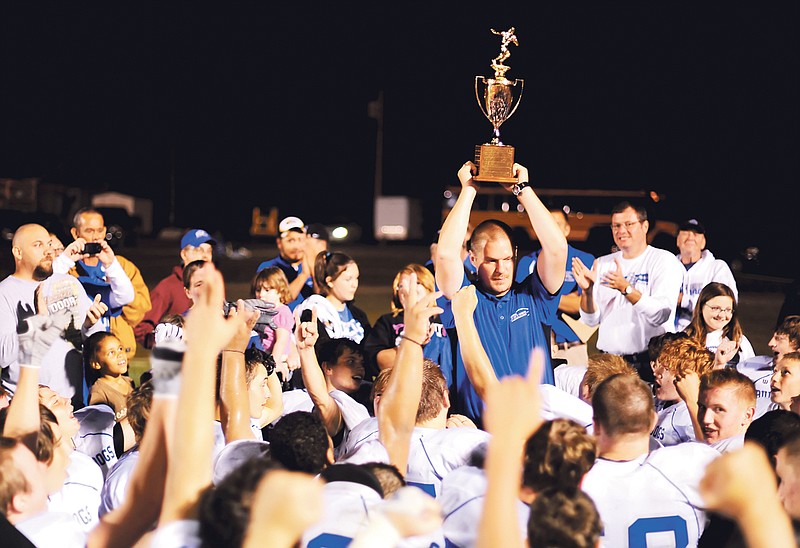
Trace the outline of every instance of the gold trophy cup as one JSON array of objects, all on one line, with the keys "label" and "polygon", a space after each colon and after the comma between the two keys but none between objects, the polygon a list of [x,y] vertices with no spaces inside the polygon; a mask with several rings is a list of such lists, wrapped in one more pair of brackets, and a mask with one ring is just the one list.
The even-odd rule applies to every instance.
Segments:
[{"label": "gold trophy cup", "polygon": [[[477,101],[483,113],[493,126],[493,137],[491,142],[475,146],[475,162],[478,167],[478,173],[473,179],[479,182],[513,184],[517,182],[513,172],[514,156],[514,147],[503,144],[500,140],[500,126],[513,115],[519,105],[524,87],[524,80],[517,79],[512,82],[504,76],[510,68],[503,63],[510,57],[509,44],[518,45],[515,28],[512,27],[506,31],[499,32],[491,28],[492,33],[501,36],[502,40],[500,53],[490,65],[494,71],[494,78],[475,76],[475,92]],[[515,100],[514,90],[518,92]]]}]

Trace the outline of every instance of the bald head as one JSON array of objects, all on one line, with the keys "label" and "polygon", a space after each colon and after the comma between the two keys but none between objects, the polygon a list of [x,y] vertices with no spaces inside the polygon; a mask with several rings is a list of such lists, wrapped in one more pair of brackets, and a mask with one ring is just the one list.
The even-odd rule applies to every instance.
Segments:
[{"label": "bald head", "polygon": [[53,258],[50,243],[50,234],[43,226],[36,224],[27,224],[19,227],[12,238],[12,251],[15,261],[15,271],[14,276],[26,280],[42,281],[52,274],[52,262]]}]

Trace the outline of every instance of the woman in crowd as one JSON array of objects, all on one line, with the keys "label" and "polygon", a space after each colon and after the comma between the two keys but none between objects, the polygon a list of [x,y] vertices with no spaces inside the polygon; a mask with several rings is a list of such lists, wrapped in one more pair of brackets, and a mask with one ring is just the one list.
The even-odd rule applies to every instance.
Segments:
[{"label": "woman in crowd", "polygon": [[320,294],[310,296],[296,310],[307,315],[315,308],[319,324],[319,344],[327,339],[338,338],[347,338],[361,345],[372,329],[367,314],[352,303],[359,284],[359,269],[355,261],[345,253],[323,251],[318,254],[315,261],[315,279],[319,287]]},{"label": "woman in crowd", "polygon": [[727,285],[717,282],[710,282],[700,292],[690,325],[685,329],[685,333],[712,352],[716,354],[717,365],[734,364],[756,356],[752,346],[743,333],[738,319],[736,298],[734,293]]},{"label": "woman in crowd", "polygon": [[[420,299],[426,295],[435,291],[435,281],[433,275],[424,266],[412,263],[406,266],[397,273],[392,284],[391,312],[383,315],[376,322],[370,334],[364,342],[364,351],[367,358],[367,376],[373,378],[382,370],[393,366],[395,359],[398,345],[404,333],[404,309],[406,305],[404,295],[400,290],[409,283],[410,275],[415,272],[417,279],[417,294]],[[424,357],[430,359],[441,367],[446,378],[450,378],[449,374],[452,363],[452,348],[446,332],[439,318],[435,317],[431,322],[427,337],[424,343]]]}]

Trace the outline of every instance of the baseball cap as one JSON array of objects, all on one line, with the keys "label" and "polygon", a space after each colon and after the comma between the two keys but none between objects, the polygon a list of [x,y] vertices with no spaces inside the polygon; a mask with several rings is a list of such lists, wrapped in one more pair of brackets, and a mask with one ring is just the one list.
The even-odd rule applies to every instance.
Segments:
[{"label": "baseball cap", "polygon": [[209,233],[202,229],[189,229],[181,239],[180,245],[182,250],[188,246],[197,247],[204,243],[214,244],[216,243],[210,235]]},{"label": "baseball cap", "polygon": [[321,240],[327,242],[329,241],[329,232],[327,228],[323,225],[318,223],[311,223],[306,229],[306,233],[313,238]]},{"label": "baseball cap", "polygon": [[283,219],[279,224],[279,232],[281,237],[285,237],[289,231],[293,231],[303,233],[305,233],[305,226],[302,220],[295,216],[290,216]]},{"label": "baseball cap", "polygon": [[679,228],[679,231],[687,231],[694,232],[698,234],[705,234],[705,229],[703,225],[696,219],[689,219],[682,223]]}]

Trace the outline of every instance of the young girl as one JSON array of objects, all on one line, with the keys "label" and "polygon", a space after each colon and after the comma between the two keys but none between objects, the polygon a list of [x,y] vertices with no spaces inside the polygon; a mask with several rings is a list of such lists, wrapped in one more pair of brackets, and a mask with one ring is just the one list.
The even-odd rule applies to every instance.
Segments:
[{"label": "young girl", "polygon": [[271,352],[276,363],[276,370],[280,373],[284,381],[288,381],[289,373],[299,367],[299,359],[296,348],[292,341],[292,333],[294,329],[294,318],[287,304],[293,300],[289,288],[288,281],[284,273],[277,267],[267,267],[256,274],[251,285],[251,297],[256,298],[275,305],[277,312],[273,320],[278,329],[274,330],[268,327],[265,329],[262,344],[265,351]]},{"label": "young girl", "polygon": [[367,314],[352,304],[358,286],[359,270],[355,261],[345,253],[323,251],[318,254],[315,261],[315,279],[321,294],[311,296],[297,307],[296,313],[301,314],[316,307],[319,329],[319,344],[330,338],[347,338],[360,345],[371,329]]},{"label": "young girl", "polygon": [[704,287],[699,294],[690,325],[685,329],[685,333],[712,352],[717,354],[717,366],[721,367],[727,363],[733,365],[739,362],[752,358],[755,354],[751,344],[744,334],[738,320],[736,299],[734,293],[727,285],[717,282],[711,282]]},{"label": "young girl", "polygon": [[90,388],[89,405],[105,404],[112,408],[117,422],[125,418],[127,414],[126,397],[133,391],[134,385],[132,379],[124,375],[128,370],[127,356],[121,343],[114,334],[107,332],[99,332],[90,336],[84,343],[84,365],[87,384]]}]

